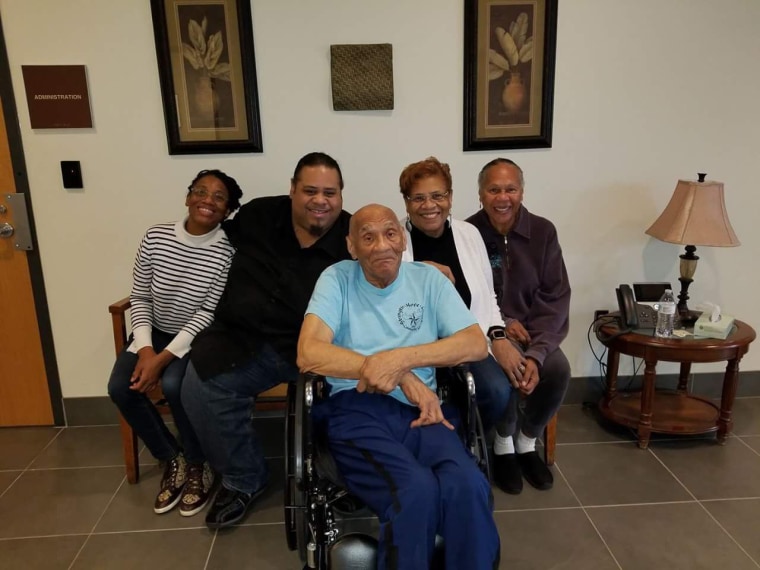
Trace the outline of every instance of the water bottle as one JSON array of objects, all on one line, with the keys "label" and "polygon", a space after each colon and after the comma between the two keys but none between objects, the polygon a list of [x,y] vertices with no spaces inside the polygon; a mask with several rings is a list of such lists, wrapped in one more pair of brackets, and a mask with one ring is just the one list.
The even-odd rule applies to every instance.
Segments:
[{"label": "water bottle", "polygon": [[659,302],[657,316],[655,331],[655,336],[665,338],[671,337],[673,333],[676,309],[676,302],[672,290],[666,289]]}]

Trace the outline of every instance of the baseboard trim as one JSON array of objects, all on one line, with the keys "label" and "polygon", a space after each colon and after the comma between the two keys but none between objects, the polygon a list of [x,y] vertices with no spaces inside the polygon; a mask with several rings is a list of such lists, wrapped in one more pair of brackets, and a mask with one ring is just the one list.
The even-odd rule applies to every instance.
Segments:
[{"label": "baseboard trim", "polygon": [[[63,398],[68,427],[118,424],[118,412],[108,396],[101,397]],[[603,393],[603,379],[596,377],[573,377],[563,404],[579,404],[598,401]],[[709,398],[720,398],[723,377],[723,373],[697,373],[690,376],[689,389],[692,393]],[[760,397],[760,371],[748,371],[739,373],[739,384],[737,397]],[[618,380],[618,388],[636,390],[641,387],[642,373],[634,377],[621,376]],[[678,378],[677,374],[658,375],[657,387],[676,389]],[[258,417],[282,416],[283,411],[265,411],[256,413]]]}]

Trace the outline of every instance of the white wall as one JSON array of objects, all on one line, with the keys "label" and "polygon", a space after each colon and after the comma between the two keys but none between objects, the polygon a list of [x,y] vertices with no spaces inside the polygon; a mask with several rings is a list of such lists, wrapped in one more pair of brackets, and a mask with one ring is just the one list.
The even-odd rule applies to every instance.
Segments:
[{"label": "white wall", "polygon": [[[523,165],[527,180],[525,204],[557,224],[573,288],[570,335],[564,346],[577,377],[597,373],[585,336],[594,309],[615,306],[614,286],[622,282],[666,279],[677,285],[679,246],[657,242],[642,233],[666,205],[678,178],[694,178],[697,170],[725,183],[728,212],[743,246],[729,249],[699,248],[700,263],[691,292],[693,301],[711,299],[754,326],[760,325],[758,284],[757,163],[760,153],[757,63],[760,59],[760,2],[749,0],[561,0],[559,9],[553,149],[466,153],[462,151],[463,2],[459,0],[320,0],[252,0],[253,26],[265,153],[258,155],[168,156],[148,0],[0,0],[0,5],[27,163],[64,397],[104,395],[113,352],[106,305],[128,293],[134,251],[147,225],[181,217],[186,184],[200,168],[221,168],[239,180],[247,198],[285,192],[296,160],[310,150],[323,150],[338,158],[345,173],[345,208],[351,211],[372,200],[403,208],[396,183],[402,166],[432,154],[451,164],[455,189],[454,215],[463,218],[477,209],[476,175],[481,165],[498,155],[509,156]],[[330,43],[393,43],[395,108],[392,112],[332,112],[328,72]],[[86,64],[95,126],[93,130],[33,131],[30,127],[21,71],[22,64]],[[81,160],[85,190],[64,191],[60,178],[60,160]],[[755,347],[743,361],[743,370],[760,370],[760,349]],[[694,368],[696,372],[722,369],[718,364]]]}]

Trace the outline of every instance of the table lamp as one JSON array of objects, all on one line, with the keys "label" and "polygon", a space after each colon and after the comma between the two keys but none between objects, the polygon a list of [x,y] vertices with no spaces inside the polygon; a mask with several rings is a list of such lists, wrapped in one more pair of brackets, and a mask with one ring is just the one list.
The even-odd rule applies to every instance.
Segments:
[{"label": "table lamp", "polygon": [[723,182],[705,181],[706,174],[698,173],[699,181],[679,180],[670,201],[663,212],[645,233],[662,241],[685,245],[685,253],[680,256],[680,276],[681,290],[678,296],[678,318],[684,327],[692,326],[700,314],[687,309],[688,289],[693,280],[699,257],[695,255],[696,246],[715,246],[724,247],[741,245],[731,225],[726,211]]}]

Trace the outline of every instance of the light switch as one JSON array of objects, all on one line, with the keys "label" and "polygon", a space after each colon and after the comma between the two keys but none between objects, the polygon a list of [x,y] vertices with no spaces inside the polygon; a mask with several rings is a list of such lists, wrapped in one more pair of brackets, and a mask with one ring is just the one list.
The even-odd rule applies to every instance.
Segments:
[{"label": "light switch", "polygon": [[79,161],[61,161],[61,168],[63,184],[64,188],[79,189],[83,188],[83,184],[80,163]]}]

